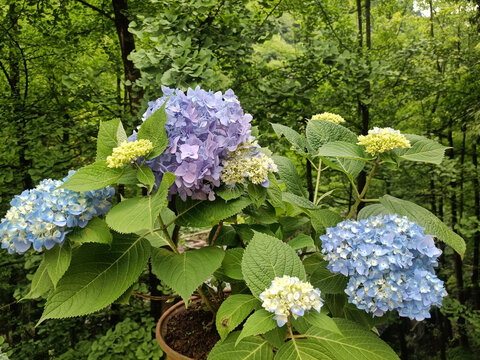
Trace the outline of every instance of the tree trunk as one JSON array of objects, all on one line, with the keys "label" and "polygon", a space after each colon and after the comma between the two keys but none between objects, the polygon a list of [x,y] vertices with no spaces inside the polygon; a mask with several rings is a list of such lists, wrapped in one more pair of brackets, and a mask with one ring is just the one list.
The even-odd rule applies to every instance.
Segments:
[{"label": "tree trunk", "polygon": [[[473,287],[473,302],[474,310],[480,310],[480,298],[479,275],[479,268],[480,246],[480,229],[477,225],[477,229],[473,236],[474,243],[473,252],[473,261],[472,278],[471,276]],[[480,221],[480,193],[479,176],[478,161],[476,143],[478,140],[478,138],[474,138],[472,142],[472,160],[475,170],[473,178],[474,206],[474,215],[477,221]]]},{"label": "tree trunk", "polygon": [[139,89],[136,93],[133,88],[133,84],[141,75],[139,70],[135,68],[133,62],[127,58],[131,52],[135,50],[135,43],[133,35],[128,30],[129,21],[126,16],[128,9],[128,5],[127,0],[112,0],[112,3],[114,11],[114,20],[117,33],[119,40],[121,51],[122,60],[124,67],[124,73],[127,83],[126,87],[128,94],[129,105],[131,114],[135,114],[135,106],[138,105],[143,95],[143,91]]},{"label": "tree trunk", "polygon": [[[454,268],[457,291],[457,300],[463,305],[465,305],[465,293],[463,277],[463,263],[459,254],[454,251]],[[451,226],[454,231],[458,223],[457,187],[456,178],[450,182],[451,191],[452,191],[450,196],[451,214]],[[459,316],[457,323],[460,337],[460,346],[468,348],[469,344],[465,326],[466,322],[464,316]],[[452,127],[453,120],[449,119],[448,140],[451,149],[448,150],[450,159],[454,160],[455,154],[453,145],[453,132]]]},{"label": "tree trunk", "polygon": [[[370,121],[369,106],[365,104],[359,98],[358,102],[359,116],[361,116],[361,134],[365,135],[368,134],[369,125]],[[357,0],[358,43],[358,47],[360,56],[364,56],[363,45],[363,30],[362,7],[362,0]],[[365,22],[366,27],[365,31],[366,35],[366,55],[368,59],[368,53],[371,48],[371,34],[370,11],[370,0],[365,0]],[[361,192],[366,183],[366,179],[367,175],[365,171],[362,171],[359,175],[357,181],[357,187]],[[369,84],[365,87],[364,92],[365,98],[369,98],[371,89]],[[365,203],[361,202],[358,207],[358,211],[362,209],[365,205]]]}]

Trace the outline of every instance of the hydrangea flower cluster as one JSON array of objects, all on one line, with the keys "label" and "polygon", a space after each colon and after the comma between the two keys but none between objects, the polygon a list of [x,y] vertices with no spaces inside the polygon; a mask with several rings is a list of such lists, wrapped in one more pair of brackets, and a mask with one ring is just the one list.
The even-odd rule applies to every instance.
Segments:
[{"label": "hydrangea flower cluster", "polygon": [[167,101],[165,108],[168,119],[166,125],[166,130],[169,141],[167,148],[162,155],[145,163],[153,170],[158,183],[164,173],[168,171],[178,176],[170,189],[170,194],[178,193],[184,201],[188,197],[201,200],[215,200],[214,188],[220,186],[220,177],[223,169],[222,162],[229,152],[235,151],[240,144],[247,142],[251,134],[251,115],[244,113],[237,98],[231,88],[223,94],[219,92],[205,91],[198,87],[194,90],[190,89],[185,93],[181,90],[162,87],[164,96],[153,102],[149,102],[149,106],[143,117],[144,121]]},{"label": "hydrangea flower cluster", "polygon": [[374,155],[377,153],[382,153],[391,150],[395,148],[410,148],[411,146],[410,141],[406,139],[406,137],[397,130],[388,127],[386,128],[382,128],[374,127],[374,129],[368,131],[368,135],[362,135],[358,136],[358,145],[366,146],[366,151],[372,155]]},{"label": "hydrangea flower cluster", "polygon": [[322,252],[329,263],[328,269],[334,273],[340,273],[350,278],[345,292],[349,295],[349,301],[361,309],[371,313],[375,316],[382,316],[386,311],[397,310],[400,316],[418,320],[430,318],[429,310],[430,306],[441,306],[442,298],[447,295],[442,282],[435,274],[434,267],[438,265],[437,259],[442,252],[435,245],[432,236],[424,234],[424,229],[417,223],[396,215],[375,216],[357,221],[348,220],[340,223],[334,228],[327,229],[327,234],[320,236],[322,243]]},{"label": "hydrangea flower cluster", "polygon": [[65,189],[57,189],[73,174],[72,170],[67,177],[62,180],[44,179],[33,189],[23,191],[20,195],[16,195],[11,202],[11,207],[0,224],[0,231],[1,247],[12,253],[16,252],[22,254],[32,246],[37,251],[42,251],[43,247],[50,249],[57,243],[62,245],[65,239],[65,235],[69,233],[73,227],[85,227],[92,218],[106,213],[110,209],[112,198],[115,192],[113,187],[107,187],[99,190],[82,192],[76,192]]},{"label": "hydrangea flower cluster", "polygon": [[285,275],[281,278],[277,277],[273,280],[271,286],[259,295],[260,299],[263,301],[262,305],[266,310],[275,314],[274,318],[277,322],[277,326],[282,327],[287,322],[290,314],[295,318],[302,316],[312,308],[319,312],[323,305],[323,301],[320,297],[320,290],[315,288],[308,282],[303,282],[298,278]]},{"label": "hydrangea flower cluster", "polygon": [[222,163],[224,167],[221,173],[221,180],[227,184],[232,186],[239,183],[246,183],[246,178],[254,184],[260,184],[265,187],[269,187],[268,172],[276,172],[278,171],[277,167],[271,158],[264,154],[259,152],[260,147],[252,136],[247,143],[240,144],[236,150],[232,152],[229,152],[226,158]]},{"label": "hydrangea flower cluster", "polygon": [[311,120],[322,120],[332,122],[338,124],[344,123],[346,121],[340,115],[332,113],[326,112],[323,113],[314,115],[313,115]]},{"label": "hydrangea flower cluster", "polygon": [[120,146],[113,149],[112,155],[108,156],[106,160],[107,162],[107,166],[111,168],[117,168],[122,167],[131,163],[138,158],[142,156],[148,155],[153,149],[153,145],[150,140],[142,139],[131,142],[123,141]]}]

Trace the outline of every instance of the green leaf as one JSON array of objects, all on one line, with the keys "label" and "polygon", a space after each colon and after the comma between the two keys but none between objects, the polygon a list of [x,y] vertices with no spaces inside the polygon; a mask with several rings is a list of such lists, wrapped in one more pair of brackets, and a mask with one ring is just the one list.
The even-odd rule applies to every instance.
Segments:
[{"label": "green leaf", "polygon": [[391,212],[408,217],[411,221],[415,221],[425,228],[425,232],[436,237],[452,248],[454,250],[463,258],[466,248],[465,240],[454,232],[431,212],[420,206],[409,201],[399,199],[389,195],[386,195],[380,198],[381,204]]},{"label": "green leaf", "polygon": [[147,159],[151,159],[156,157],[162,154],[168,144],[168,140],[165,128],[165,125],[168,119],[165,109],[166,100],[163,105],[146,119],[142,124],[139,130],[137,139],[146,139],[151,141],[153,145],[153,151],[148,155]]},{"label": "green leaf", "polygon": [[276,277],[282,277],[283,275],[296,276],[301,280],[305,280],[306,274],[300,259],[292,248],[280,240],[265,234],[256,232],[246,249],[242,261],[242,272],[245,280],[253,295],[257,297],[267,288],[270,287],[272,281]]},{"label": "green leaf", "polygon": [[292,239],[287,243],[292,249],[297,250],[307,247],[313,247],[314,243],[313,239],[309,236],[304,234],[301,234],[296,237]]},{"label": "green leaf", "polygon": [[115,304],[125,305],[129,305],[134,285],[133,283],[116,301],[115,299]]},{"label": "green leaf", "polygon": [[[224,245],[228,247],[235,247],[239,245],[239,240],[237,235],[233,227],[229,226],[223,225],[218,232],[215,242],[215,245]],[[212,243],[213,238],[217,232],[219,225],[215,225],[209,233],[208,242],[209,244],[213,244]]]},{"label": "green leaf", "polygon": [[344,158],[365,161],[374,159],[366,153],[363,148],[355,144],[350,143],[342,141],[337,141],[335,142],[330,142],[325,144],[318,149],[317,156],[327,157]]},{"label": "green leaf", "polygon": [[326,267],[320,267],[314,271],[311,276],[310,281],[314,287],[319,288],[323,294],[343,294],[345,289],[348,282],[348,278],[341,274],[332,274]]},{"label": "green leaf", "polygon": [[69,267],[71,262],[72,254],[71,248],[69,242],[66,241],[62,246],[57,244],[51,249],[45,252],[44,257],[44,261],[50,278],[54,286],[54,288],[65,273]]},{"label": "green leaf", "polygon": [[293,145],[295,151],[300,152],[298,153],[304,154],[307,146],[307,140],[301,135],[294,130],[289,127],[279,124],[271,123],[272,126],[276,134],[280,137],[284,135],[287,140]]},{"label": "green leaf", "polygon": [[303,318],[311,325],[321,329],[324,329],[341,335],[342,334],[340,330],[334,320],[330,317],[323,313],[311,310],[308,314],[305,314]]},{"label": "green leaf", "polygon": [[[326,144],[339,141],[356,144],[357,140],[357,136],[352,132],[341,125],[326,121],[320,121],[310,121],[307,125],[306,132],[309,149],[309,152],[315,157],[318,153],[320,148]],[[361,172],[365,164],[364,161],[355,160],[337,157],[326,157],[324,160],[326,164],[335,169],[341,171],[354,178]]]},{"label": "green leaf", "polygon": [[123,126],[120,119],[115,119],[110,121],[104,122],[100,122],[99,132],[97,138],[97,152],[96,161],[106,160],[107,157],[112,154],[112,149],[120,145],[122,141],[126,141],[127,139]]},{"label": "green leaf", "polygon": [[98,161],[90,165],[81,168],[74,173],[60,188],[62,188],[80,192],[85,191],[89,191],[101,189],[116,182],[123,174],[126,168],[109,168],[106,163],[106,161]]},{"label": "green leaf", "polygon": [[228,297],[221,305],[216,315],[216,327],[219,334],[222,339],[225,339],[229,333],[235,329],[254,309],[256,306],[260,305],[260,301],[251,295],[245,294],[236,294]]},{"label": "green leaf", "polygon": [[259,207],[265,202],[267,195],[267,189],[261,185],[258,185],[250,183],[247,185],[248,194],[254,204],[258,207]]},{"label": "green leaf", "polygon": [[120,233],[132,233],[144,230],[152,230],[161,207],[158,203],[155,203],[152,196],[144,196],[142,197],[137,197],[125,200],[113,207],[106,216],[106,221],[109,227]]},{"label": "green leaf", "polygon": [[180,254],[176,254],[171,251],[164,249],[155,249],[152,261],[152,272],[162,281],[180,295],[187,304],[188,300],[197,288],[213,274],[220,266],[224,257],[225,252],[221,249],[216,247],[205,247],[195,250],[187,251]]},{"label": "green leaf", "polygon": [[[279,349],[274,360],[330,360],[336,359],[331,357],[325,353],[325,348],[312,339],[296,339],[294,338],[287,342],[282,345]],[[353,358],[349,360],[353,360]]]},{"label": "green leaf", "polygon": [[314,210],[318,209],[318,207],[310,201],[304,197],[296,195],[291,193],[286,192],[282,192],[282,200],[285,202],[289,203],[298,207],[302,209],[310,210]]},{"label": "green leaf", "polygon": [[137,174],[137,170],[136,170],[132,168],[126,168],[123,174],[116,182],[118,184],[130,185],[134,185],[138,184]]},{"label": "green leaf", "polygon": [[242,259],[244,253],[244,249],[240,248],[233,248],[235,249],[230,249],[226,251],[225,256],[222,262],[222,267],[224,274],[233,279],[238,280],[243,280],[243,276],[241,267]]},{"label": "green leaf", "polygon": [[298,174],[297,170],[293,162],[289,159],[285,157],[279,156],[273,156],[274,163],[277,165],[278,171],[280,178],[284,183],[288,191],[298,196],[304,197],[308,196],[308,194],[302,185],[302,181]]},{"label": "green leaf", "polygon": [[320,267],[325,267],[327,263],[324,259],[323,261],[323,255],[320,253],[314,253],[303,260],[303,264],[307,273],[311,274]]},{"label": "green leaf", "polygon": [[235,184],[234,186],[223,184],[225,185],[223,185],[217,189],[215,189],[215,194],[217,195],[226,201],[238,198],[243,195],[245,191],[244,186],[243,184]]},{"label": "green leaf", "polygon": [[[168,242],[164,235],[163,231],[154,231],[144,236],[150,243],[152,247],[157,248],[164,246],[169,246]],[[167,207],[163,207],[160,211],[160,215],[164,223],[167,224],[174,220],[176,217],[175,213]],[[167,230],[170,236],[173,234],[174,226],[170,226]],[[156,228],[161,227],[157,219],[154,226]],[[136,235],[143,235],[144,233],[143,231],[139,231]]]},{"label": "green leaf", "polygon": [[341,216],[335,212],[327,209],[319,209],[314,211],[310,211],[309,214],[311,217],[311,222],[313,227],[318,235],[321,235],[325,233],[327,228],[331,227],[335,227],[337,224],[343,220]]},{"label": "green leaf", "polygon": [[431,163],[439,165],[443,159],[445,150],[449,148],[449,147],[444,146],[435,141],[418,135],[408,134],[404,134],[411,144],[411,148],[405,149],[394,149],[394,151],[401,159],[419,162]]},{"label": "green leaf", "polygon": [[144,184],[148,186],[150,190],[151,189],[152,189],[155,183],[155,177],[152,170],[148,167],[144,165],[137,170],[136,176],[139,182]]},{"label": "green leaf", "polygon": [[323,294],[322,296],[325,300],[325,305],[326,305],[328,309],[330,314],[335,317],[344,317],[345,315],[344,308],[345,310],[345,305],[347,301],[347,297],[345,293],[341,294]]},{"label": "green leaf", "polygon": [[216,344],[209,354],[207,360],[273,360],[274,355],[272,346],[265,340],[254,336],[245,338],[235,347],[236,340],[239,335],[239,332],[234,332],[224,341]]},{"label": "green leaf", "polygon": [[238,337],[236,341],[236,346],[245,337],[263,334],[277,327],[277,323],[273,318],[274,314],[263,309],[259,309],[252,314],[247,320],[243,326],[243,329]]},{"label": "green leaf", "polygon": [[349,130],[341,125],[326,121],[309,121],[307,125],[306,132],[307,141],[310,148],[309,151],[312,155],[316,155],[321,146],[331,142],[342,141],[354,144],[357,142],[357,136]]},{"label": "green leaf", "polygon": [[315,327],[311,327],[306,334],[309,339],[313,340],[319,345],[325,349],[327,353],[334,359],[345,360],[359,359],[370,360],[399,360],[399,358],[391,348],[378,337],[371,332],[366,330],[357,324],[344,319],[334,319],[335,323],[342,334]]},{"label": "green leaf", "polygon": [[31,288],[28,294],[23,299],[35,299],[40,297],[47,293],[47,292],[53,288],[53,284],[48,273],[47,267],[44,259],[42,259],[39,266],[33,276],[31,284]]},{"label": "green leaf", "polygon": [[59,282],[56,289],[49,297],[45,306],[44,312],[39,322],[40,323],[47,319],[71,317],[85,315],[100,310],[119,298],[138,277],[144,268],[150,254],[150,246],[147,240],[141,239],[136,236],[122,236],[116,235],[111,247],[101,244],[84,244],[75,252],[68,270]]},{"label": "green leaf", "polygon": [[200,227],[211,226],[218,224],[218,222],[234,215],[242,211],[246,207],[251,204],[251,199],[243,195],[242,197],[228,201],[218,198],[213,201],[194,201],[187,199],[186,203],[177,197],[177,211],[180,215],[176,222],[177,225],[182,226]]},{"label": "green leaf", "polygon": [[263,339],[264,338],[271,344],[275,347],[278,348],[282,346],[285,340],[287,331],[287,326],[279,327],[277,325],[277,327],[262,335]]},{"label": "green leaf", "polygon": [[82,229],[75,230],[67,237],[70,241],[82,243],[94,243],[111,244],[113,237],[107,225],[103,220],[98,217],[95,217],[89,221],[86,227]]},{"label": "green leaf", "polygon": [[137,197],[125,200],[113,207],[106,216],[107,225],[114,230],[121,233],[131,233],[143,230],[152,230],[162,207],[167,206],[167,199],[168,189],[173,183],[175,176],[170,173],[165,173],[161,182],[159,189],[149,196]]},{"label": "green leaf", "polygon": [[372,216],[376,216],[381,214],[386,215],[392,213],[381,204],[371,204],[373,205],[366,206],[359,211],[357,217],[357,219],[364,219],[368,218]]}]

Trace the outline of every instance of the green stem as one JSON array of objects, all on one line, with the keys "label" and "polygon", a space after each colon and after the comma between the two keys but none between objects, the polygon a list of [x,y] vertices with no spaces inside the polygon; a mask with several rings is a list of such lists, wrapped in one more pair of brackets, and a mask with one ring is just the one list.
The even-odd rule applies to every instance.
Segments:
[{"label": "green stem", "polygon": [[366,193],[373,177],[376,169],[378,166],[380,162],[380,158],[378,158],[374,164],[366,180],[365,186],[354,204],[351,209],[348,215],[347,214],[347,219],[352,219],[358,207]]},{"label": "green stem", "polygon": [[316,204],[318,195],[318,191],[320,180],[322,169],[321,170],[322,164],[322,159],[320,158],[318,167],[317,172],[316,184],[315,186],[314,199],[313,203]]},{"label": "green stem", "polygon": [[179,254],[178,248],[177,247],[173,241],[169,233],[168,232],[167,228],[164,223],[159,213],[158,218],[158,220],[161,227],[162,232],[163,232],[168,243],[171,248],[175,254]]},{"label": "green stem", "polygon": [[216,314],[216,310],[215,309],[201,288],[202,286],[201,284],[197,289],[197,291],[202,300],[210,311],[211,311],[215,319]]}]

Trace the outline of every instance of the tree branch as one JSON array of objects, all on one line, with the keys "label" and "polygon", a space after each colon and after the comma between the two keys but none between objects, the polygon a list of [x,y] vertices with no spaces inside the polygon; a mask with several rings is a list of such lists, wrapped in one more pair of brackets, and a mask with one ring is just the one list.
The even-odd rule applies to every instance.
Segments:
[{"label": "tree branch", "polygon": [[107,18],[112,21],[114,21],[114,19],[111,15],[107,13],[103,10],[82,0],[76,0],[76,1],[93,10],[99,13]]}]

